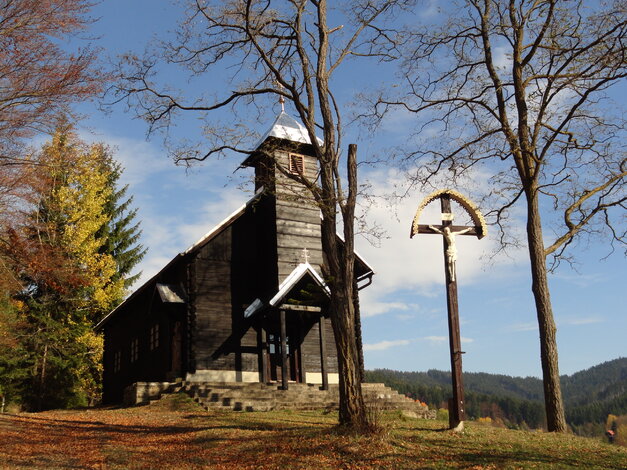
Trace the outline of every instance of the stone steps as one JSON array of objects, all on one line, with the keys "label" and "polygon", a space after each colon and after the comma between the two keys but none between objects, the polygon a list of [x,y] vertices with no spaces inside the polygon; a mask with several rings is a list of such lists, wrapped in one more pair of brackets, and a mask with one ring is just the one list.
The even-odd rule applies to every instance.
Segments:
[{"label": "stone steps", "polygon": [[[296,383],[290,383],[287,390],[282,390],[278,384],[209,382],[205,383],[177,381],[173,383],[164,382],[154,383],[136,383],[125,389],[125,404],[130,405],[153,402],[165,396],[184,392],[205,409],[219,409],[237,411],[266,411],[286,409],[299,410],[338,409],[339,393],[338,385],[329,385],[329,390],[321,390],[319,385]],[[381,383],[362,383],[362,391],[366,404],[373,408],[383,410],[400,410],[422,418],[435,418],[435,411],[431,411],[387,386]]]},{"label": "stone steps", "polygon": [[[197,402],[206,409],[228,409],[236,411],[266,411],[284,409],[310,410],[317,409],[338,409],[339,391],[337,385],[330,385],[328,390],[320,390],[318,385],[298,384],[289,384],[288,390],[281,390],[276,384],[264,384],[256,383],[252,384],[198,383],[189,383],[182,386],[182,391],[188,394]],[[419,404],[388,387],[383,384],[362,384],[362,393],[367,404],[382,410],[400,410],[411,411],[420,417],[433,418],[435,414]]]}]

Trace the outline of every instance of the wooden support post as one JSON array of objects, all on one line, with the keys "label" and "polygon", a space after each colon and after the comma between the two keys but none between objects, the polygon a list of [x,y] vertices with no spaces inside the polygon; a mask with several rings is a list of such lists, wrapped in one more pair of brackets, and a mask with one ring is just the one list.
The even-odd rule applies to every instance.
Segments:
[{"label": "wooden support post", "polygon": [[264,325],[262,323],[260,330],[261,356],[261,365],[262,369],[260,374],[262,383],[269,383],[268,372],[268,356],[267,333]]},{"label": "wooden support post", "polygon": [[319,328],[320,348],[321,360],[322,390],[328,390],[328,377],[326,357],[326,346],[325,323],[325,319],[323,314],[319,318]]},{"label": "wooden support post", "polygon": [[[461,430],[465,416],[464,392],[462,374],[462,361],[461,340],[459,324],[459,316],[456,275],[455,279],[451,279],[451,268],[447,259],[446,255],[449,245],[446,237],[442,237],[445,256],[445,275],[447,290],[448,324],[449,328],[449,339],[451,362],[453,396],[452,405],[453,409],[449,409],[449,418],[451,429],[457,429]],[[451,201],[448,195],[441,196],[441,208],[443,214],[451,214]],[[441,224],[444,227],[452,225],[452,220],[445,217]]]},{"label": "wooden support post", "polygon": [[288,390],[288,375],[287,360],[286,319],[286,313],[284,309],[280,309],[280,335],[282,362],[281,361],[282,389],[284,390]]}]

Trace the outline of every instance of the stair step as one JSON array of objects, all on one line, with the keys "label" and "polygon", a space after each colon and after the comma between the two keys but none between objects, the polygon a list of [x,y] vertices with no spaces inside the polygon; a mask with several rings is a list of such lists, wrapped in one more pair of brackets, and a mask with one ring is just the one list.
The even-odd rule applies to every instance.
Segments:
[{"label": "stair step", "polygon": [[[321,390],[319,385],[312,384],[290,383],[287,390],[282,390],[280,384],[211,382],[201,383],[178,381],[165,386],[160,394],[156,399],[175,393],[185,393],[206,410],[213,409],[220,409],[238,411],[266,411],[284,409],[312,410],[317,409],[337,409],[339,400],[339,385],[329,385],[329,390]],[[382,410],[392,410],[397,409],[411,412],[420,417],[429,418],[435,418],[435,412],[429,410],[413,400],[382,384],[374,383],[364,383],[361,388],[366,404]]]}]

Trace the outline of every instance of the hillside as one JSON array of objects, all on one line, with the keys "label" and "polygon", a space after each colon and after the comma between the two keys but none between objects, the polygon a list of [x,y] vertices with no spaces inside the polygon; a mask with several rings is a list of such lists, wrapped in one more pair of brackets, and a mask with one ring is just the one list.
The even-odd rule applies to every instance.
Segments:
[{"label": "hillside", "polygon": [[464,435],[446,431],[447,422],[402,418],[398,413],[376,414],[383,431],[374,436],[356,437],[337,432],[337,413],[305,412],[206,412],[182,395],[161,400],[153,405],[133,408],[42,412],[0,416],[0,434],[3,469],[55,469],[78,468],[119,469],[135,468],[186,469],[307,469],[326,470],[349,469],[359,470],[390,469],[538,469],[580,469],[615,470],[627,468],[627,449],[600,441],[573,436],[501,429],[480,423],[469,423]]},{"label": "hillside", "polygon": [[[597,434],[603,431],[601,425],[610,413],[618,415],[627,413],[627,358],[618,358],[570,375],[561,376],[562,388],[568,423],[583,434]],[[466,393],[467,411],[470,417],[477,418],[484,416],[503,419],[508,424],[519,425],[523,423],[533,428],[542,424],[543,416],[543,399],[542,380],[532,377],[521,378],[503,375],[483,373],[464,373],[464,381]],[[425,372],[403,372],[385,369],[378,369],[366,372],[366,382],[383,382],[401,392],[426,402],[433,407],[443,407],[450,394],[451,372],[432,370]]]}]

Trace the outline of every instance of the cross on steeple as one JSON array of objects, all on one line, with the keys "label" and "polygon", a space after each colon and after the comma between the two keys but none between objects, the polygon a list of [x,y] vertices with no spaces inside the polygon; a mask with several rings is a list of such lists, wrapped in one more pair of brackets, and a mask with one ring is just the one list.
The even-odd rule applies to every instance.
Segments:
[{"label": "cross on steeple", "polygon": [[302,251],[302,255],[304,262],[305,263],[309,263],[309,253],[307,248],[304,248]]},{"label": "cross on steeple", "polygon": [[[285,111],[285,99],[283,95],[279,95],[279,102],[281,105],[281,112],[284,113]],[[276,83],[279,88],[281,92],[284,91],[284,88],[282,84],[277,81]]]}]

